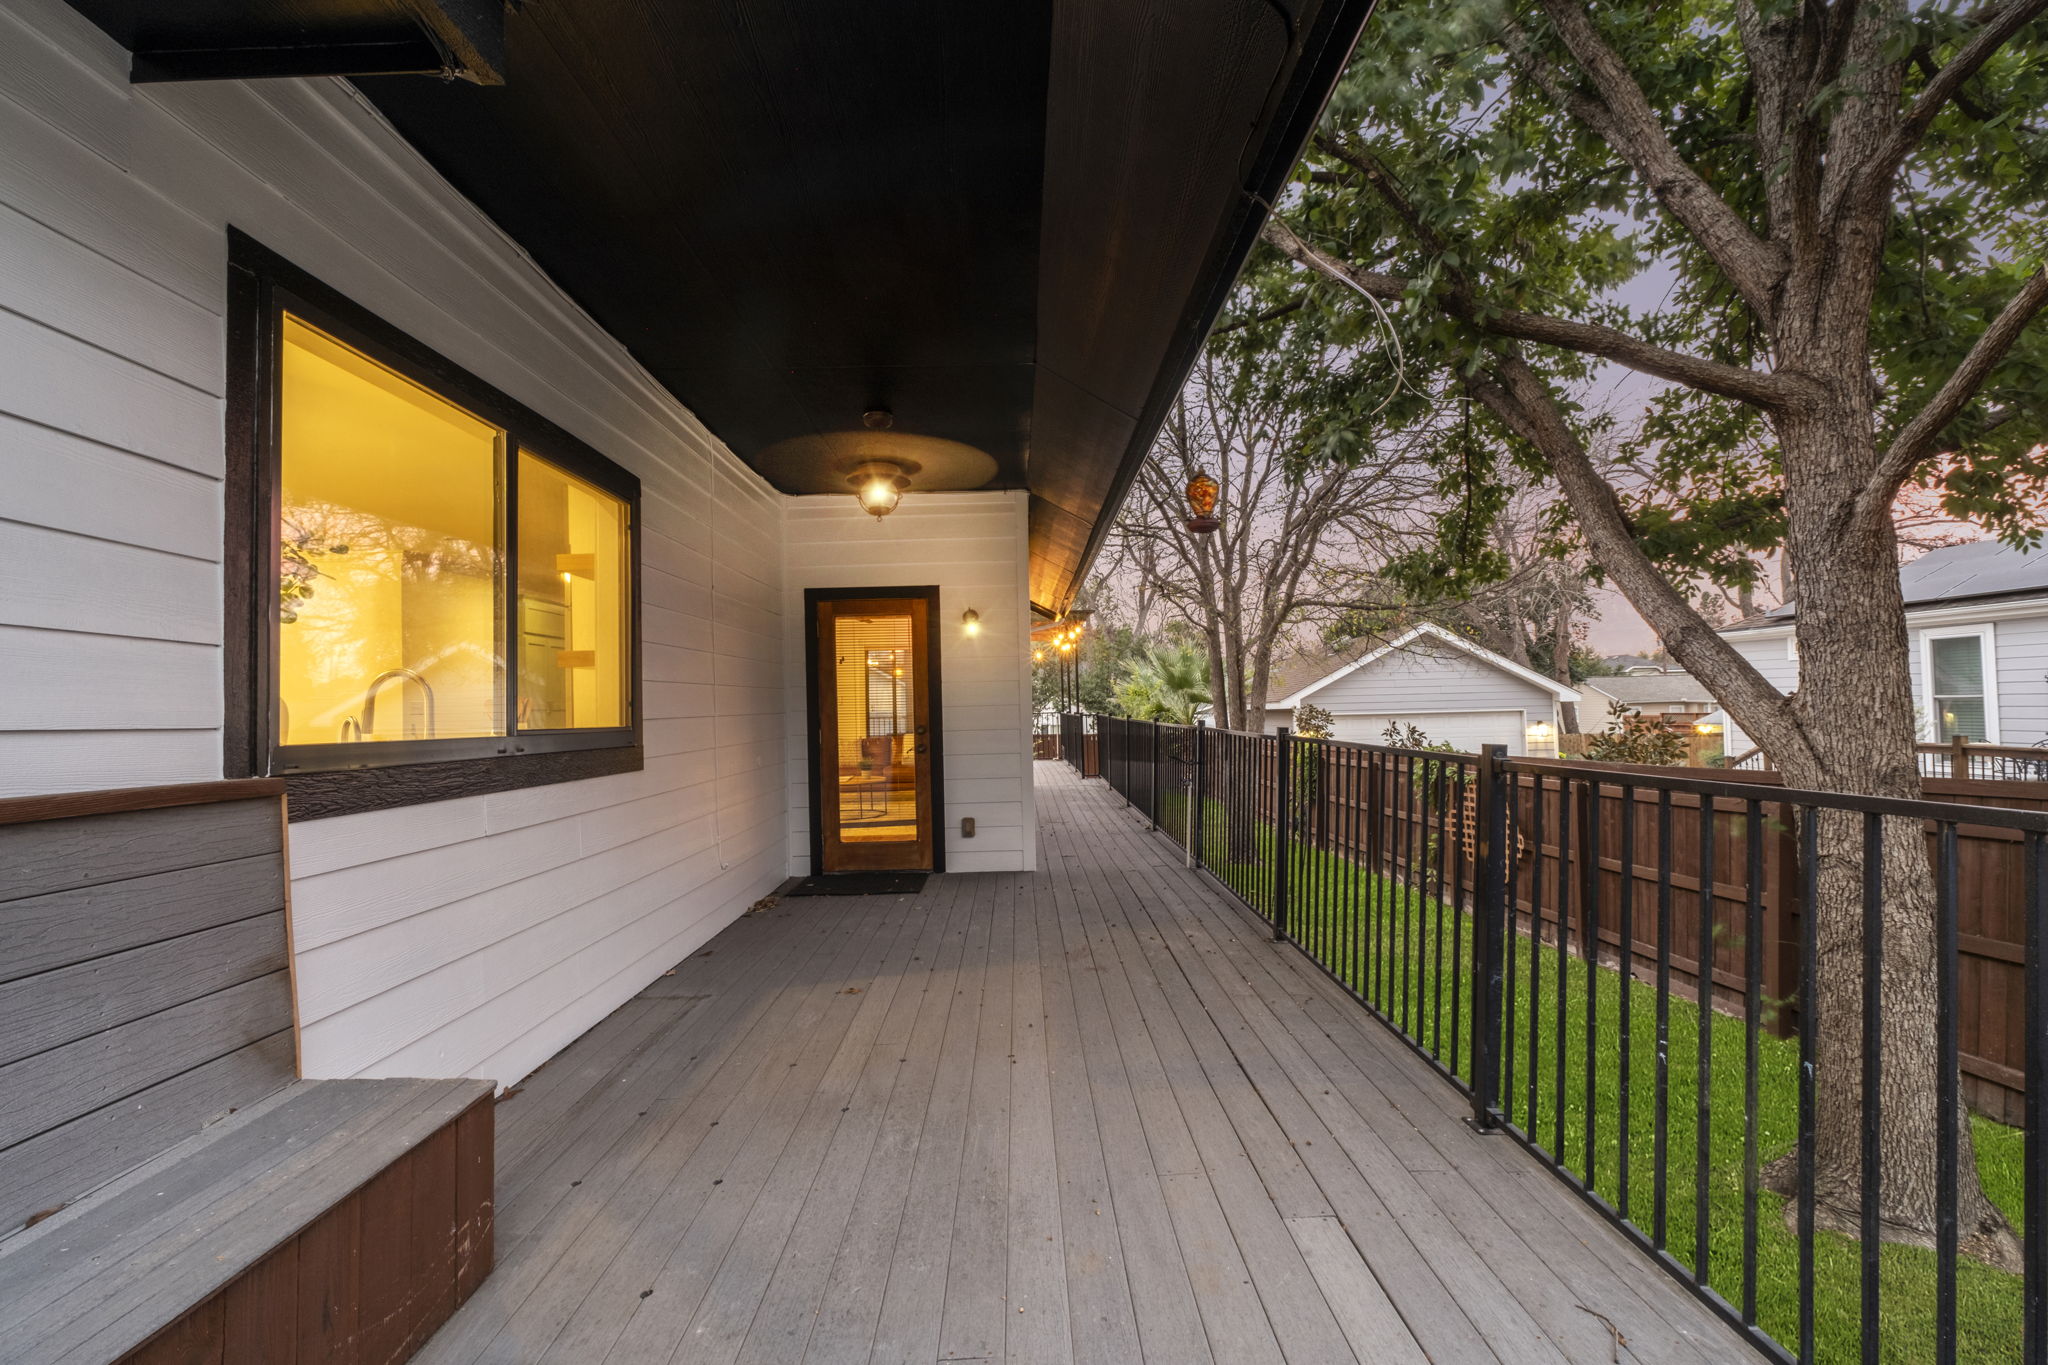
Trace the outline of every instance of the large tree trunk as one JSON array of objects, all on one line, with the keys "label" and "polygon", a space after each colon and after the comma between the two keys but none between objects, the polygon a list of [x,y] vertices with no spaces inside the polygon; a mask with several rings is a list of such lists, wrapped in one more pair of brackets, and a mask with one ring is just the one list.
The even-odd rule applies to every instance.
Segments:
[{"label": "large tree trunk", "polygon": [[[1551,666],[1552,675],[1560,684],[1571,686],[1570,664],[1572,648],[1571,617],[1561,604],[1554,617]],[[1560,706],[1563,733],[1579,734],[1580,726],[1576,702],[1565,702]]]},{"label": "large tree trunk", "polygon": [[[1786,471],[1787,563],[1799,586],[1795,621],[1802,673],[1796,697],[1784,699],[1710,627],[1643,555],[1613,490],[1596,473],[1539,379],[1517,357],[1503,355],[1473,389],[1504,421],[1546,451],[1595,556],[1680,662],[1715,691],[1734,719],[1764,747],[1791,788],[1911,799],[1919,796],[1907,639],[1893,532],[1884,518],[1853,543],[1855,498],[1876,461],[1873,416],[1853,337],[1837,337],[1824,325],[1781,349],[1781,369],[1830,378],[1831,401],[1809,397],[1772,416]],[[1945,1116],[1937,1111],[1935,934],[1931,867],[1917,821],[1882,831],[1881,1078],[1879,1100],[1881,1236],[1931,1246],[1936,1229],[1936,1135],[1945,1121],[1960,1131],[1958,1221],[1964,1250],[1997,1266],[2018,1267],[2018,1240],[1981,1190],[1964,1106]],[[1861,1203],[1863,860],[1859,817],[1822,821],[1816,930],[1816,1205],[1824,1225],[1854,1233]],[[1795,1166],[1788,1160],[1773,1172],[1773,1184],[1786,1191]]]},{"label": "large tree trunk", "polygon": [[[1912,800],[1921,794],[1914,747],[1917,737],[1895,540],[1888,522],[1853,544],[1842,511],[1875,450],[1856,439],[1858,413],[1785,417],[1777,426],[1797,488],[1788,488],[1791,521],[1787,552],[1801,585],[1796,620],[1801,675],[1792,708],[1805,744],[1773,756],[1788,786]],[[1960,1131],[1959,1228],[1967,1253],[2017,1271],[2018,1241],[1979,1187],[1966,1109],[1944,1116],[1937,1111],[1937,931],[1927,838],[1918,820],[1886,819],[1880,831],[1882,927],[1878,1195],[1885,1239],[1933,1246],[1937,1215],[1936,1132],[1943,1121]],[[1816,1206],[1823,1225],[1855,1234],[1863,1185],[1861,1147],[1866,1118],[1862,1085],[1865,831],[1862,816],[1831,812],[1820,821],[1816,940]]]}]

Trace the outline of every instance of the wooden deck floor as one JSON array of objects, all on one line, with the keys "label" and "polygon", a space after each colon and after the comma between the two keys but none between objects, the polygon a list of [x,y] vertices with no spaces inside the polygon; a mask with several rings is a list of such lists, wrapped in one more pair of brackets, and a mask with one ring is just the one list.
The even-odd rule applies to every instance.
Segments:
[{"label": "wooden deck floor", "polygon": [[419,1358],[426,1362],[1020,1361],[1189,1362],[1726,1362],[1752,1358],[1746,1346],[1507,1140],[1468,1130],[1456,1095],[1292,949],[1277,945],[1102,786],[1040,762],[1041,871],[935,877],[919,897],[794,899],[742,920],[577,1042],[499,1106],[498,1270]]}]

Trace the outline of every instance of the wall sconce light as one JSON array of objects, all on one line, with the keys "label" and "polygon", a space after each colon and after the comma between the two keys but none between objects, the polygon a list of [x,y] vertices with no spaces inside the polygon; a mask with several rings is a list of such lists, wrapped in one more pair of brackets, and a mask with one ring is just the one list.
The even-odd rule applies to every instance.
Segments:
[{"label": "wall sconce light", "polygon": [[1199,534],[1212,533],[1220,528],[1220,521],[1215,515],[1220,489],[1218,482],[1204,470],[1198,469],[1184,486],[1190,512],[1184,523],[1189,531]]},{"label": "wall sconce light", "polygon": [[963,612],[961,619],[964,634],[969,637],[979,636],[981,626],[978,611],[970,608]]},{"label": "wall sconce light", "polygon": [[1695,724],[1694,729],[1695,733],[1703,736],[1714,735],[1722,733],[1722,726],[1716,723],[1703,721]]},{"label": "wall sconce light", "polygon": [[1556,733],[1555,728],[1550,722],[1538,721],[1529,725],[1526,732],[1527,740],[1531,746],[1547,746],[1553,741]]}]

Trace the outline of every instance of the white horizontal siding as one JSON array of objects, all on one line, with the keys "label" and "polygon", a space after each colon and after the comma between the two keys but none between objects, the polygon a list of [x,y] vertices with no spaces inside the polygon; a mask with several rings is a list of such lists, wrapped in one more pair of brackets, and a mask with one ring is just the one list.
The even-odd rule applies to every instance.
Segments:
[{"label": "white horizontal siding", "polygon": [[1781,635],[1759,639],[1738,633],[1726,637],[1740,655],[1750,662],[1770,685],[1787,694],[1796,691],[1798,682],[1798,662],[1788,645],[1789,636]]},{"label": "white horizontal siding", "polygon": [[[937,585],[941,603],[932,629],[940,653],[946,867],[952,871],[1020,870],[1036,866],[1036,823],[1030,753],[1030,709],[1027,505],[1024,493],[912,494],[889,516],[877,522],[846,495],[790,499],[785,519],[783,669],[789,868],[798,875],[810,870],[810,790],[804,594],[806,589]],[[982,630],[971,639],[962,632],[960,618],[968,608],[979,612]],[[959,821],[975,816],[977,835],[963,839]]]},{"label": "white horizontal siding", "polygon": [[1451,646],[1431,643],[1424,639],[1394,651],[1319,688],[1305,699],[1334,714],[1381,715],[1406,719],[1409,713],[1469,712],[1523,710],[1548,715],[1555,701],[1552,692]]},{"label": "white horizontal siding", "polygon": [[2048,614],[1998,620],[1995,625],[2000,742],[2015,745],[2036,745],[2048,739]]},{"label": "white horizontal siding", "polygon": [[[2048,740],[2048,610],[2038,614],[2009,614],[2001,606],[1973,619],[1966,611],[1942,609],[1938,623],[1930,625],[1925,612],[1908,613],[1908,672],[1922,727],[1929,725],[1922,673],[1923,637],[1929,629],[1946,632],[1990,625],[1997,693],[1998,741],[2003,744],[2027,746]],[[1780,692],[1794,692],[1798,684],[1798,663],[1787,646],[1787,636],[1753,640],[1738,633],[1727,638]],[[1749,743],[1738,731],[1731,731],[1731,751]]]},{"label": "white horizontal siding", "polygon": [[[1411,713],[1404,715],[1335,715],[1332,738],[1352,743],[1387,744],[1386,731],[1390,724],[1413,725],[1422,732],[1430,744],[1451,744],[1460,752],[1477,753],[1485,744],[1505,744],[1509,756],[1523,756],[1528,752],[1527,726],[1538,719],[1556,724],[1551,708],[1533,711],[1515,710],[1466,712]],[[1542,756],[1555,756],[1548,748]]]},{"label": "white horizontal siding", "polygon": [[742,466],[340,81],[129,86],[126,54],[58,0],[0,0],[0,437],[0,795],[201,780],[221,775],[220,558],[226,228],[235,225],[591,444],[642,478],[648,764],[638,773],[293,826],[291,848],[304,1062],[308,1075],[481,1075],[512,1083],[715,932],[782,877],[787,860],[781,499]]}]

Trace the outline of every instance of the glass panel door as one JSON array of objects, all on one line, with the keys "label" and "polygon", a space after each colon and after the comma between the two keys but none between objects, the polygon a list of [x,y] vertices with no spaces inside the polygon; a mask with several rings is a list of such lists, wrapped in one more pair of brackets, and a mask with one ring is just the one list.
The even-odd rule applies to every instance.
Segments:
[{"label": "glass panel door", "polygon": [[823,872],[927,869],[932,866],[933,813],[929,686],[928,603],[923,597],[825,600],[816,603],[819,802]]}]

